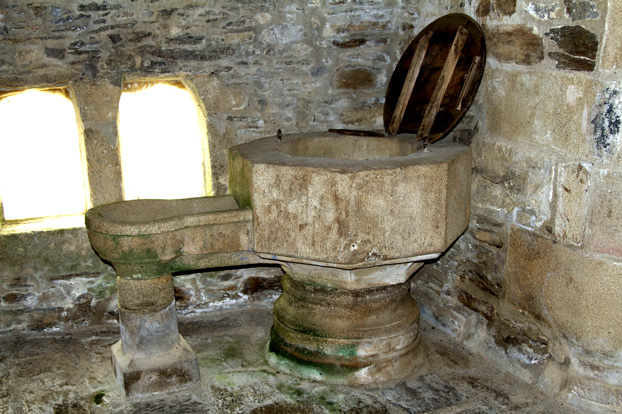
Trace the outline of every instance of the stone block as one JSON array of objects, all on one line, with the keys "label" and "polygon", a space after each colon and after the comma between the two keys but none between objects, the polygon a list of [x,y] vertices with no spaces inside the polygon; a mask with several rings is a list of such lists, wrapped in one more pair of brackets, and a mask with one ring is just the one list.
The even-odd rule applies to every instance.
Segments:
[{"label": "stone block", "polygon": [[170,274],[161,277],[146,280],[136,279],[130,279],[117,277],[118,301],[120,307],[127,310],[146,311],[158,311],[163,309],[170,305],[170,301],[174,290],[172,277]]},{"label": "stone block", "polygon": [[597,36],[593,33],[581,26],[564,26],[557,28],[553,28],[545,34],[555,42],[561,50],[570,55],[595,60],[599,44]]},{"label": "stone block", "polygon": [[622,136],[620,129],[622,122],[622,95],[618,86],[614,84],[608,86],[597,94],[590,116],[591,137],[592,151],[600,160],[607,162],[613,161],[619,163],[622,159]]},{"label": "stone block", "polygon": [[301,41],[305,36],[306,31],[304,27],[300,25],[277,24],[265,30],[260,34],[260,39],[262,42],[269,43],[282,44],[297,41]]},{"label": "stone block", "polygon": [[590,204],[588,222],[588,229],[585,242],[586,247],[596,252],[617,257],[622,259],[622,171],[606,170],[594,170],[591,188]]},{"label": "stone block", "polygon": [[510,16],[516,12],[516,0],[481,0],[478,5],[476,11],[477,17],[482,17],[489,16],[493,14],[496,14],[503,17],[506,16]]},{"label": "stone block", "polygon": [[483,207],[493,206],[497,209],[502,209],[508,215],[512,215],[515,222],[525,227],[534,228],[544,226],[551,217],[551,201],[555,163],[550,154],[546,154],[542,148],[537,146],[531,147],[517,144],[511,141],[507,141],[496,135],[485,136],[478,135],[474,138],[473,145],[474,163],[476,173],[474,177],[473,203]]},{"label": "stone block", "polygon": [[597,93],[602,87],[594,78],[580,77],[568,73],[556,72],[546,74],[533,72],[511,72],[503,70],[487,68],[484,76],[483,87],[486,103],[486,120],[489,131],[524,146],[531,144],[540,144],[568,155],[574,159],[590,159],[593,155],[592,143],[585,137],[590,136],[592,128],[587,118],[595,102]]},{"label": "stone block", "polygon": [[564,4],[566,15],[572,19],[572,21],[590,19],[596,19],[600,17],[597,1],[591,0],[564,0]]},{"label": "stone block", "polygon": [[530,15],[535,18],[542,20],[551,20],[560,17],[560,6],[558,2],[554,2],[549,0],[550,1],[534,2],[530,3],[525,6],[524,10]]},{"label": "stone block", "polygon": [[599,43],[597,36],[593,33],[581,26],[566,26],[552,29],[545,34],[558,45],[561,51],[553,51],[548,54],[550,58],[557,61],[556,68],[561,69],[577,71],[593,71],[595,68],[595,61]]},{"label": "stone block", "polygon": [[353,67],[348,66],[338,69],[335,78],[335,89],[372,89],[378,87],[378,70],[374,68],[361,66]]},{"label": "stone block", "polygon": [[377,104],[358,108],[344,108],[344,110],[340,112],[340,119],[345,125],[368,126],[372,120],[373,124],[374,129],[384,129],[382,118],[383,114],[383,105]]},{"label": "stone block", "polygon": [[93,272],[93,276],[100,272],[105,272],[108,268],[95,253],[89,243],[85,228],[74,228],[70,229],[60,229],[52,231],[32,231],[0,235],[0,273],[3,277],[3,283],[35,290],[35,286],[46,285],[45,279],[71,278],[78,276],[82,276],[84,272]]},{"label": "stone block", "polygon": [[486,25],[484,28],[487,49],[492,57],[502,62],[513,62],[520,65],[533,65],[541,62],[544,58],[544,53],[542,37],[534,33],[529,27],[518,25],[512,25],[490,26]]},{"label": "stone block", "polygon": [[590,184],[591,166],[583,163],[569,163],[558,166],[558,175],[555,190],[557,194],[557,207],[555,212],[554,225],[555,237],[563,242],[578,246],[582,244],[585,232],[588,203],[588,195]]},{"label": "stone block", "polygon": [[565,70],[580,71],[589,72],[594,71],[595,67],[595,61],[578,57],[572,56],[566,53],[560,52],[549,52],[548,56],[553,60],[557,61],[556,68]]},{"label": "stone block", "polygon": [[117,132],[116,123],[106,123],[104,124],[89,124],[85,125],[84,136],[84,140],[86,152],[86,160],[89,167],[88,172],[90,195],[92,205],[98,205],[122,200],[123,196],[121,170],[120,160],[117,143]]},{"label": "stone block", "polygon": [[178,335],[178,342],[166,352],[159,355],[139,354],[126,354],[120,340],[112,346],[112,359],[118,383],[125,395],[130,397],[147,395],[158,393],[175,391],[192,385],[200,381],[199,365],[196,356],[182,336]]},{"label": "stone block", "polygon": [[539,326],[527,318],[522,318],[517,315],[512,315],[512,319],[505,316],[499,317],[494,325],[493,332],[495,344],[503,349],[505,353],[517,359],[527,366],[539,364],[552,357],[549,351],[549,340],[543,333]]},{"label": "stone block", "polygon": [[620,48],[620,44],[622,44],[622,27],[619,23],[622,19],[622,2],[616,1],[610,1],[608,6],[607,21],[606,25],[607,29],[606,35],[604,36],[603,41],[601,64],[601,69],[609,71],[622,68],[622,48]]},{"label": "stone block", "polygon": [[617,287],[622,276],[622,264],[605,258],[592,256],[583,251],[567,247],[523,229],[514,226],[511,230],[505,274],[507,300],[521,310],[538,319],[543,320],[571,341],[589,351],[606,354],[617,351],[622,345],[622,326],[615,322],[622,318],[622,291]]}]

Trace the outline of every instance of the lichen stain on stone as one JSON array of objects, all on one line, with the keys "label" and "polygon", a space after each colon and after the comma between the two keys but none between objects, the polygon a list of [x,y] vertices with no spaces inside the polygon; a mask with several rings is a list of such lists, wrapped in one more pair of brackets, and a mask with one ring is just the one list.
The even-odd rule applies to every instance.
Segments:
[{"label": "lichen stain on stone", "polygon": [[620,138],[621,115],[620,114],[621,110],[622,98],[619,90],[609,87],[599,94],[593,109],[594,116],[590,122],[594,127],[594,141],[597,155],[601,158],[605,158],[612,155],[617,148]]},{"label": "lichen stain on stone", "polygon": [[525,7],[525,11],[532,16],[542,20],[548,20],[556,18],[557,10],[559,8],[559,4],[555,3],[550,5],[534,3],[530,2]]},{"label": "lichen stain on stone", "polygon": [[592,19],[597,19],[600,15],[597,9],[597,5],[594,1],[588,0],[564,0],[564,4],[566,9],[566,13],[573,21],[577,20]]}]

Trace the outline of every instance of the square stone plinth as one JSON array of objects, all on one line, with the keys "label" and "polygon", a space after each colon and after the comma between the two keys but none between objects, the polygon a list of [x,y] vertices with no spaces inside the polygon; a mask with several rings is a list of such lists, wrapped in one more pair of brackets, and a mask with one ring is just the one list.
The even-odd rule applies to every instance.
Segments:
[{"label": "square stone plinth", "polygon": [[126,396],[139,396],[148,394],[174,391],[197,383],[200,379],[198,361],[194,353],[183,337],[180,334],[178,343],[167,351],[163,353],[152,354],[148,353],[138,353],[131,355],[123,352],[122,342],[119,341],[112,346],[112,359],[118,383]]}]

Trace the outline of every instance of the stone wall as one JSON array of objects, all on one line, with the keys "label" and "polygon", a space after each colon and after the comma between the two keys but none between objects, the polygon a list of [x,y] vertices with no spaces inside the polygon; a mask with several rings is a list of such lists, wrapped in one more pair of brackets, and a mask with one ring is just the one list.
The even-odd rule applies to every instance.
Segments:
[{"label": "stone wall", "polygon": [[424,304],[424,314],[473,349],[480,350],[517,373],[522,378],[587,408],[622,405],[622,333],[619,322],[622,318],[622,212],[622,158],[620,129],[622,110],[620,95],[622,56],[619,46],[622,32],[617,22],[622,16],[621,2],[600,0],[483,0],[466,5],[467,12],[477,17],[487,36],[488,62],[479,97],[479,132],[473,139],[474,168],[472,194],[472,220],[468,230],[446,255],[416,276],[415,290]]}]

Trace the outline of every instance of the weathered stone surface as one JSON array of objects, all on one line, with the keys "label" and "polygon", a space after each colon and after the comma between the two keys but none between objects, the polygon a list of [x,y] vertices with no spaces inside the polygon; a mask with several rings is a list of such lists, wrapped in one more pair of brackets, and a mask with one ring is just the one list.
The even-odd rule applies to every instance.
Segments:
[{"label": "weathered stone surface", "polygon": [[357,39],[353,39],[341,41],[336,41],[338,40],[333,41],[333,45],[340,48],[354,48],[360,46],[361,46],[367,43],[367,40],[363,38],[355,38]]},{"label": "weathered stone surface", "polygon": [[121,84],[114,84],[110,82],[94,81],[87,79],[80,79],[72,84],[72,90],[75,94],[75,104],[79,111],[82,122],[87,123],[95,122],[100,123],[107,122],[116,125],[122,88]]},{"label": "weathered stone surface", "polygon": [[281,267],[296,281],[324,286],[328,288],[356,290],[372,288],[405,283],[423,264],[420,262],[409,263],[411,262],[350,269],[342,269],[318,265],[287,262]]},{"label": "weathered stone surface", "polygon": [[[590,126],[584,120],[585,114],[590,112],[601,86],[597,80],[564,73],[547,73],[547,77],[531,73],[486,69],[483,84],[487,102],[486,110],[488,130],[508,140],[523,145],[527,143],[543,145],[554,149],[553,154],[558,151],[579,159],[590,159],[594,152],[592,144],[586,137],[589,133]],[[539,105],[535,105],[534,97],[538,97]]]},{"label": "weathered stone surface", "polygon": [[125,50],[118,50],[109,55],[105,62],[106,66],[113,67],[118,70],[126,70],[133,69],[137,68],[141,66],[141,62],[140,57],[135,54],[134,52]]},{"label": "weathered stone surface", "polygon": [[85,228],[73,228],[50,231],[24,232],[9,234],[3,234],[0,246],[0,271],[3,275],[3,282],[13,284],[16,279],[18,285],[24,285],[30,288],[34,287],[38,275],[42,274],[49,278],[58,278],[64,275],[80,275],[86,269],[94,274],[98,272],[105,272],[108,268],[95,254],[89,244]]},{"label": "weathered stone surface", "polygon": [[560,401],[519,380],[508,370],[498,368],[480,353],[466,350],[452,338],[440,330],[425,324],[425,363],[402,383],[365,388],[337,386],[286,376],[282,372],[276,376],[264,373],[272,370],[265,362],[265,349],[273,313],[266,303],[254,303],[242,309],[208,312],[181,320],[180,327],[196,350],[200,363],[202,382],[189,389],[137,399],[128,399],[118,390],[111,373],[108,346],[118,333],[116,327],[110,326],[38,334],[14,332],[0,336],[1,361],[0,404],[15,412],[23,407],[30,413],[76,413],[103,412],[111,414],[142,413],[158,414],[219,413],[281,414],[317,414],[330,412],[380,414],[417,413],[425,409],[462,414],[494,414],[523,412],[533,414],[579,414],[588,410],[573,410],[566,400]]},{"label": "weathered stone surface", "polygon": [[197,36],[188,34],[185,34],[174,37],[170,37],[166,39],[167,43],[179,45],[197,45],[202,43],[206,36]]},{"label": "weathered stone surface", "polygon": [[622,155],[620,151],[622,140],[621,128],[622,124],[622,94],[617,86],[610,86],[597,94],[594,105],[591,112],[591,125],[593,129],[591,136],[593,140],[593,153],[605,162],[615,158],[622,159]]},{"label": "weathered stone surface", "polygon": [[65,55],[65,49],[63,48],[59,48],[45,47],[44,51],[46,56],[56,59],[60,59],[60,60],[64,59]]},{"label": "weathered stone surface", "polygon": [[263,295],[265,296],[265,293],[273,293],[282,291],[281,284],[281,276],[280,276],[270,277],[271,278],[256,276],[244,279],[240,287],[240,293],[250,296],[254,298]]},{"label": "weathered stone surface", "polygon": [[511,231],[505,274],[508,300],[520,309],[539,319],[544,320],[558,329],[574,342],[589,350],[606,353],[619,348],[622,343],[622,329],[611,321],[617,320],[621,317],[622,301],[622,292],[616,287],[619,279],[622,275],[622,265],[605,259],[592,257],[578,250],[562,246],[528,231],[513,227]]},{"label": "weathered stone surface", "polygon": [[546,35],[556,42],[559,47],[563,52],[549,52],[549,57],[557,61],[556,68],[579,71],[593,71],[595,67],[595,61],[598,48],[598,40],[595,34],[580,26],[563,26],[565,27],[551,29]]},{"label": "weathered stone surface", "polygon": [[173,279],[171,275],[166,275],[161,277],[148,280],[134,280],[117,277],[118,302],[120,307],[124,309],[131,310],[159,311],[170,305],[173,294]]},{"label": "weathered stone surface", "polygon": [[[330,382],[353,385],[374,384],[399,380],[409,373],[418,361],[417,352],[420,342],[418,305],[409,293],[410,284],[406,282],[394,285],[352,290],[327,287],[322,283],[311,282],[307,283],[297,281],[293,276],[297,270],[288,269],[282,280],[283,293],[274,304],[274,323],[271,329],[269,351],[275,355],[268,355],[270,364],[279,370],[296,369],[288,360],[301,361],[310,367],[293,373]],[[399,364],[393,363],[397,359],[401,360]]]},{"label": "weathered stone surface", "polygon": [[360,108],[344,108],[340,115],[340,120],[346,125],[366,126],[370,125],[370,121],[374,122],[372,129],[377,129],[382,130],[384,127],[382,118],[383,114],[383,106],[379,104],[375,104],[373,105],[367,106]]},{"label": "weathered stone surface", "polygon": [[498,10],[501,15],[504,16],[510,16],[514,14],[516,10],[516,6],[517,0],[495,0],[495,10]]},{"label": "weathered stone surface", "polygon": [[119,4],[110,4],[107,2],[92,2],[78,5],[77,9],[80,11],[97,11],[95,12],[104,11],[117,10],[122,8],[123,6]]},{"label": "weathered stone surface", "polygon": [[510,16],[515,13],[516,9],[516,0],[481,0],[478,5],[476,12],[477,16],[481,17],[488,16],[492,14],[497,14],[501,16]]},{"label": "weathered stone surface", "polygon": [[117,129],[115,124],[104,123],[106,124],[99,123],[91,125],[84,130],[84,138],[86,153],[86,161],[92,167],[88,169],[89,173],[89,188],[92,205],[99,205],[122,200],[123,196],[120,160],[116,140],[108,141],[108,138],[113,138],[116,134]]},{"label": "weathered stone surface", "polygon": [[556,18],[560,8],[560,4],[556,2],[549,2],[537,3],[533,2],[526,5],[525,10],[532,16],[539,19],[543,20],[547,20]]},{"label": "weathered stone surface", "polygon": [[[554,160],[549,157],[542,157],[542,150],[537,147],[531,148],[502,139],[502,137],[494,135],[487,137],[478,134],[473,141],[475,174],[474,179],[473,203],[483,208],[491,206],[506,212],[514,222],[522,226],[534,229],[542,227],[546,225],[552,214],[550,205],[555,165]],[[526,198],[523,194],[530,194]]]},{"label": "weathered stone surface", "polygon": [[335,89],[346,89],[348,90],[353,89],[371,89],[378,86],[377,72],[374,68],[368,67],[345,67],[338,70],[335,76]]},{"label": "weathered stone surface", "polygon": [[544,58],[544,52],[542,38],[526,26],[516,25],[490,26],[484,25],[484,31],[488,50],[493,57],[503,62],[513,62],[522,65],[533,65],[541,62]]},{"label": "weathered stone surface", "polygon": [[441,144],[429,148],[429,152],[416,152],[417,144],[413,141],[364,137],[355,137],[322,133],[285,136],[279,144],[271,137],[230,148],[230,188],[241,207],[253,206],[253,249],[260,254],[289,258],[284,261],[332,263],[345,268],[379,265],[389,261],[407,262],[409,257],[440,253],[465,230],[469,215],[470,173],[470,151],[468,147]]},{"label": "weathered stone surface", "polygon": [[595,65],[595,61],[574,57],[570,55],[564,53],[556,52],[549,52],[549,57],[552,59],[557,61],[556,68],[561,69],[576,71],[584,71],[589,72],[594,71]]},{"label": "weathered stone surface", "polygon": [[428,374],[416,378],[405,383],[399,385],[393,389],[383,391],[383,396],[396,405],[401,407],[411,413],[420,413],[431,412],[458,404],[465,400],[465,396],[457,390],[454,386],[438,377],[436,374]]},{"label": "weathered stone surface", "polygon": [[214,47],[198,50],[191,50],[179,48],[169,49],[147,48],[144,49],[145,57],[155,57],[173,61],[179,60],[186,61],[196,61],[203,62],[219,60],[232,55],[236,52],[232,47]]},{"label": "weathered stone surface", "polygon": [[492,0],[480,0],[477,9],[476,8],[476,13],[478,17],[484,17],[489,15],[492,9]]},{"label": "weathered stone surface", "polygon": [[557,199],[557,206],[555,214],[555,236],[560,240],[569,244],[580,246],[583,242],[586,226],[586,221],[588,213],[588,193],[590,186],[591,166],[581,163],[561,164],[558,169],[558,177],[556,185]]},{"label": "weathered stone surface", "polygon": [[465,291],[458,291],[457,297],[458,301],[468,308],[480,314],[487,320],[491,321],[495,319],[495,312],[496,314],[495,306],[489,302],[476,297]]},{"label": "weathered stone surface", "polygon": [[28,306],[32,306],[36,300],[36,295],[31,292],[21,293],[23,292],[12,292],[5,295],[1,298],[3,304],[13,305]]},{"label": "weathered stone surface", "polygon": [[494,334],[495,344],[500,347],[508,354],[518,358],[523,364],[528,365],[542,364],[546,360],[551,358],[549,347],[549,341],[532,321],[513,315],[513,320],[506,317],[498,318],[494,326]]},{"label": "weathered stone surface", "polygon": [[614,1],[613,2],[609,2],[606,22],[607,32],[603,39],[601,65],[601,69],[609,71],[618,68],[622,68],[622,50],[619,46],[622,42],[622,25],[618,24],[622,19],[622,2]]},{"label": "weathered stone surface", "polygon": [[564,2],[566,13],[573,21],[578,20],[591,19],[595,19],[599,17],[599,14],[596,1],[591,0],[564,0]]},{"label": "weathered stone surface", "polygon": [[159,312],[152,312],[120,310],[120,320],[122,339],[112,346],[112,361],[118,383],[124,395],[129,396],[145,396],[155,393],[176,391],[196,383],[200,380],[198,361],[194,353],[183,337],[178,333],[174,302],[169,307]]},{"label": "weathered stone surface", "polygon": [[599,43],[596,35],[588,30],[580,26],[566,26],[558,28],[554,28],[545,34],[556,42],[560,49],[570,55],[577,57],[582,57],[593,60],[596,58]]},{"label": "weathered stone surface", "polygon": [[[362,129],[377,129],[377,109],[395,58],[408,39],[436,16],[456,11],[479,14],[487,23],[510,24],[526,28],[522,44],[504,51],[489,34],[491,62],[486,68],[485,90],[474,109],[482,134],[493,133],[483,146],[476,135],[474,154],[490,152],[477,158],[473,208],[482,212],[467,234],[443,258],[434,272],[444,275],[433,284],[438,313],[446,316],[443,328],[460,334],[462,326],[492,313],[488,305],[499,299],[501,312],[508,303],[501,271],[508,247],[506,229],[512,221],[544,234],[549,232],[573,245],[580,240],[583,198],[574,196],[585,187],[573,173],[573,166],[606,163],[592,169],[598,175],[606,168],[617,178],[620,154],[620,107],[614,71],[622,67],[622,1],[583,0],[395,2],[390,0],[309,2],[296,0],[283,6],[268,1],[205,4],[164,1],[145,2],[68,1],[56,4],[41,2],[13,2],[0,10],[0,53],[1,89],[12,90],[34,86],[67,85],[92,77],[88,109],[78,97],[76,106],[85,125],[86,149],[93,204],[122,199],[122,181],[118,161],[115,88],[121,88],[121,75],[130,71],[133,76],[179,76],[204,77],[197,84],[207,115],[214,180],[218,194],[228,192],[227,150],[230,146],[277,132],[318,131],[346,124]],[[1,329],[52,329],[72,314],[69,305],[79,307],[75,318],[88,311],[86,301],[73,301],[88,290],[95,296],[90,307],[114,319],[116,303],[96,300],[109,296],[115,278],[97,284],[93,276],[109,268],[91,251],[82,229],[66,232],[43,232],[0,238],[0,296],[32,293],[36,309],[2,314]],[[601,260],[618,260],[614,245],[618,217],[604,218],[614,206],[618,187],[613,178],[599,179],[587,215],[588,231],[581,247],[599,252]],[[235,277],[213,288],[213,280],[203,274],[196,277],[184,276],[184,292],[203,292],[196,296],[183,295],[189,311],[238,305],[246,300],[237,288],[253,291],[254,282],[244,285]],[[579,24],[601,39],[601,57],[585,58],[545,38],[546,61],[542,61],[537,35],[570,24]],[[336,89],[335,76],[339,68],[372,67],[376,82],[372,89]],[[560,59],[562,69],[593,69],[592,73],[548,70]],[[14,310],[32,300],[1,304]],[[454,281],[464,288],[459,306]],[[149,53],[160,49],[171,51],[163,58]],[[229,47],[235,50],[232,56],[217,52]],[[463,406],[464,412],[477,410]],[[478,309],[477,315],[465,308]]]},{"label": "weathered stone surface", "polygon": [[120,277],[136,279],[148,279],[157,278],[175,272],[194,270],[209,267],[219,267],[258,263],[252,253],[245,254],[250,244],[252,211],[239,208],[232,196],[206,197],[169,200],[147,199],[113,203],[95,207],[87,211],[85,219],[90,242],[101,257],[111,262]]},{"label": "weathered stone surface", "polygon": [[593,174],[593,179],[591,183],[590,206],[588,213],[589,221],[588,225],[589,229],[586,235],[586,247],[596,252],[617,257],[622,259],[622,244],[620,240],[622,232],[622,172],[614,170],[595,170]]}]

